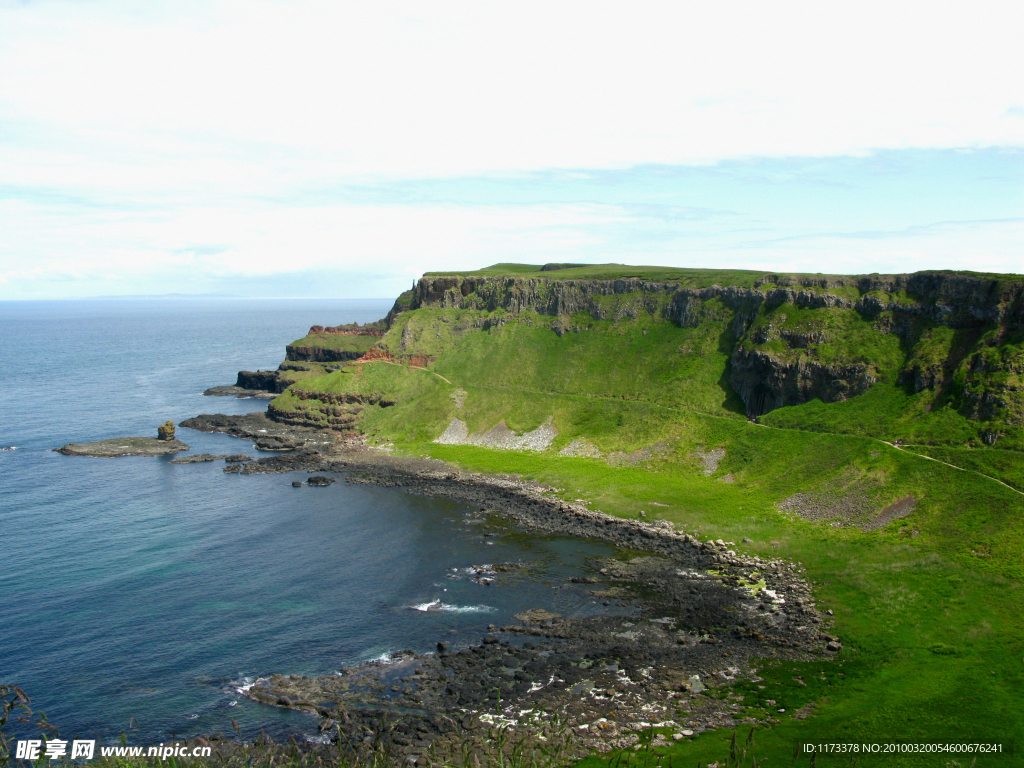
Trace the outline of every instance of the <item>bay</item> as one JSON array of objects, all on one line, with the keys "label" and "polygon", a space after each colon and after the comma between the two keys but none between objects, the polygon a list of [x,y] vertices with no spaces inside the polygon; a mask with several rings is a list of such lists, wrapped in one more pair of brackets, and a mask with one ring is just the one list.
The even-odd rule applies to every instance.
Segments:
[{"label": "bay", "polygon": [[[237,369],[276,368],[289,341],[303,336],[310,325],[376,321],[390,309],[390,300],[289,300],[177,299],[0,303],[0,444],[17,450],[0,452],[0,627],[0,682],[19,685],[65,736],[96,734],[110,742],[127,730],[131,743],[151,744],[176,736],[228,732],[233,717],[246,734],[316,734],[316,721],[307,715],[256,705],[238,691],[258,676],[274,673],[321,675],[405,649],[428,652],[440,639],[457,647],[479,641],[489,624],[501,625],[522,610],[542,606],[575,616],[600,610],[585,589],[566,585],[591,559],[613,553],[606,545],[563,538],[528,536],[498,527],[487,532],[465,504],[363,485],[292,488],[300,473],[240,476],[223,473],[224,462],[172,465],[168,457],[100,459],[53,454],[61,444],[130,435],[155,435],[156,425],[206,412],[244,413],[265,408],[265,401],[203,397],[205,387],[233,383]],[[178,429],[191,452],[260,454],[245,440]],[[468,567],[497,562],[520,562],[529,567],[501,575],[489,586],[474,581]]]}]

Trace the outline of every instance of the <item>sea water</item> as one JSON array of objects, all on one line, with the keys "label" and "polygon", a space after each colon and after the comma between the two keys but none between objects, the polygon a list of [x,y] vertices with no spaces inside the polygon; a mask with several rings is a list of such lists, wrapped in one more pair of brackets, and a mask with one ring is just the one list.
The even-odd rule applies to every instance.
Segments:
[{"label": "sea water", "polygon": [[[223,461],[172,465],[167,457],[70,458],[51,451],[66,443],[133,435],[155,436],[157,425],[203,413],[245,413],[265,409],[266,401],[202,396],[205,387],[233,383],[238,369],[276,368],[287,343],[304,335],[310,325],[376,321],[391,307],[385,300],[317,300],[186,299],[0,303],[0,446],[16,448],[0,452],[0,680],[20,687],[66,737],[98,735],[110,743],[125,731],[130,744],[152,745],[174,736],[230,733],[233,718],[249,737],[261,731],[315,735],[317,720],[308,715],[255,704],[240,694],[255,678],[273,673],[323,675],[405,649],[428,652],[441,640],[454,647],[477,642],[490,624],[505,625],[518,612],[540,606],[574,616],[601,610],[585,588],[567,583],[593,557],[611,555],[612,549],[593,542],[485,530],[468,505],[364,485],[292,488],[305,473],[225,475]],[[180,428],[177,436],[198,453],[262,455],[247,441]],[[529,565],[524,570],[501,573],[490,585],[474,579],[471,566],[510,561]]]}]

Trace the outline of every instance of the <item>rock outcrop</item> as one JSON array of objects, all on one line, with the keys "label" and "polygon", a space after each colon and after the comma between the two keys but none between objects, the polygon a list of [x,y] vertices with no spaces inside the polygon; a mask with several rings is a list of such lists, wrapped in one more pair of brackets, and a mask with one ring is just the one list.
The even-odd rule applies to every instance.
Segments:
[{"label": "rock outcrop", "polygon": [[[715,285],[699,289],[683,288],[672,282],[651,282],[636,278],[609,280],[559,280],[555,277],[514,277],[434,276],[421,278],[414,289],[410,309],[428,306],[493,310],[500,309],[515,313],[528,310],[547,315],[565,315],[585,312],[600,320],[610,318],[607,307],[600,297],[636,295],[642,307],[657,309],[669,298],[664,316],[684,327],[699,321],[700,303],[715,298],[731,310],[742,310],[750,319],[759,309],[791,304],[801,308],[850,308],[869,316],[890,312],[902,319],[921,317],[938,324],[959,328],[996,324],[1013,331],[1024,331],[1024,281],[946,272],[923,272],[907,275],[832,277],[766,275],[751,288]],[[829,293],[829,289],[855,289],[862,295],[857,300]],[[886,299],[878,294],[906,294],[907,300]]]},{"label": "rock outcrop", "polygon": [[71,456],[87,456],[105,458],[123,456],[159,456],[187,451],[190,446],[173,438],[168,439],[140,437],[124,437],[85,443],[73,443],[54,450],[59,453]]},{"label": "rock outcrop", "polygon": [[258,371],[238,371],[235,386],[243,389],[276,393],[284,392],[290,382],[281,382],[280,370],[260,370]]},{"label": "rock outcrop", "polygon": [[354,429],[357,417],[366,405],[378,405],[382,407],[390,407],[396,403],[380,396],[312,391],[301,389],[290,390],[301,402],[291,405],[287,410],[279,409],[272,402],[268,408],[267,415],[276,422],[283,425],[310,427],[316,429],[330,428],[336,430],[349,431]]},{"label": "rock outcrop", "polygon": [[[305,429],[302,425],[285,425],[270,419],[266,413],[255,412],[244,415],[204,414],[182,421],[179,426],[205,432],[220,432],[243,438],[254,440],[257,448],[261,450],[290,450],[302,448],[325,450],[338,443],[338,437],[322,430]],[[243,455],[236,455],[229,458],[240,462],[248,458]]]},{"label": "rock outcrop", "polygon": [[364,354],[364,351],[339,349],[312,345],[297,345],[291,344],[286,346],[286,360],[291,361],[322,362],[343,362],[357,359]]},{"label": "rock outcrop", "polygon": [[827,365],[802,359],[794,362],[786,362],[762,351],[737,348],[732,356],[731,384],[746,404],[748,416],[755,417],[781,407],[807,402],[816,398],[826,402],[840,401],[865,392],[877,379],[865,364]]},{"label": "rock outcrop", "polygon": [[374,321],[376,322],[365,324],[361,324],[357,322],[335,326],[325,326],[315,325],[310,327],[307,335],[324,334],[332,335],[365,336],[380,337],[385,334],[388,326],[385,321]]},{"label": "rock outcrop", "polygon": [[[814,358],[818,347],[830,341],[824,329],[777,327],[760,319],[788,305],[800,310],[847,311],[871,322],[877,334],[896,334],[910,347],[923,327],[943,327],[975,334],[971,345],[987,330],[996,330],[998,338],[1024,332],[1024,279],[950,272],[921,272],[907,275],[834,276],[766,274],[751,286],[720,285],[692,288],[676,283],[627,278],[611,280],[559,279],[554,276],[520,277],[427,276],[416,282],[408,308],[432,307],[503,311],[514,315],[528,311],[557,317],[550,327],[560,336],[572,329],[568,316],[584,312],[597,320],[635,318],[642,313],[661,317],[681,327],[697,327],[707,322],[727,321],[733,337],[729,382],[742,398],[751,417],[786,405],[797,405],[817,398],[829,403],[862,394],[878,380],[878,370],[862,359],[820,361]],[[980,420],[1024,418],[1024,395],[1014,383],[992,386],[992,375],[967,382],[960,405]],[[918,390],[948,385],[963,357],[951,356],[942,364],[909,363],[901,378]],[[1022,363],[1011,354],[996,354],[978,350],[971,359],[969,371],[984,370],[1018,376]],[[786,350],[807,350],[807,355],[781,354],[777,342]],[[502,323],[485,321],[485,327]]]},{"label": "rock outcrop", "polygon": [[609,306],[612,302],[600,301],[602,297],[628,296],[632,299],[639,299],[640,305],[650,311],[659,309],[678,286],[673,283],[655,283],[634,278],[613,280],[559,280],[555,278],[516,278],[454,277],[424,277],[417,282],[410,308],[415,309],[428,306],[491,310],[501,309],[514,313],[532,311],[548,315],[568,315],[585,312],[597,319],[613,319],[635,313],[640,307],[634,301],[624,308]]},{"label": "rock outcrop", "polygon": [[[313,325],[305,338],[286,347],[286,361],[325,362],[342,362],[357,359],[378,340],[384,336],[389,326],[385,319],[375,322],[361,325],[357,323],[335,326]],[[352,343],[346,348],[341,348],[330,342],[333,336],[349,337]]]}]

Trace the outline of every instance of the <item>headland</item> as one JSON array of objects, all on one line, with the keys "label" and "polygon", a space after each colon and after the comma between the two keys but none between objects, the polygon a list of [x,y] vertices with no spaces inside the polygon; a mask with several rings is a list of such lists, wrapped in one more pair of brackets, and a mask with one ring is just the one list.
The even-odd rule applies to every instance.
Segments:
[{"label": "headland", "polygon": [[902,275],[830,276],[635,267],[502,264],[472,273],[427,273],[374,327],[317,326],[287,348],[287,359],[276,371],[240,372],[236,387],[273,398],[265,414],[196,416],[185,427],[225,432],[282,450],[279,456],[224,468],[239,473],[305,470],[458,499],[523,528],[601,539],[622,548],[624,555],[595,572],[595,595],[632,595],[643,607],[638,617],[562,618],[539,612],[492,631],[475,647],[400,656],[388,667],[351,669],[333,678],[295,678],[284,669],[248,689],[254,701],[308,711],[354,744],[384,730],[414,760],[437,740],[469,738],[482,721],[546,733],[556,713],[581,735],[582,748],[600,751],[635,744],[646,727],[658,748],[689,757],[712,754],[719,728],[746,723],[767,729],[761,754],[788,754],[793,732],[810,741],[869,730],[879,738],[898,738],[912,720],[918,740],[1024,723],[1024,713],[985,678],[968,698],[956,683],[980,664],[997,676],[1010,670],[1000,648],[1015,635],[1008,615],[1019,615],[1024,467],[1024,278],[936,271]]}]

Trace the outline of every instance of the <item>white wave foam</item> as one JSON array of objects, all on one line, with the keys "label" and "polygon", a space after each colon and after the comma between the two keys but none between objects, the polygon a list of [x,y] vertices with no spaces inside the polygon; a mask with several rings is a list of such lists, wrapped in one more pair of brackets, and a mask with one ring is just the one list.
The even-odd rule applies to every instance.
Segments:
[{"label": "white wave foam", "polygon": [[232,681],[231,685],[237,693],[245,695],[250,688],[257,682],[259,682],[260,678],[255,678],[244,676],[236,681]]},{"label": "white wave foam", "polygon": [[498,609],[485,605],[476,605],[466,606],[446,604],[439,599],[427,603],[423,603],[410,606],[411,609],[424,612],[476,613],[492,612]]},{"label": "white wave foam", "polygon": [[413,610],[426,612],[427,611],[432,611],[441,610],[442,603],[439,599],[427,603],[423,603],[410,606]]},{"label": "white wave foam", "polygon": [[449,611],[455,613],[484,613],[493,612],[497,610],[496,608],[487,605],[465,606],[445,606],[443,610]]}]

